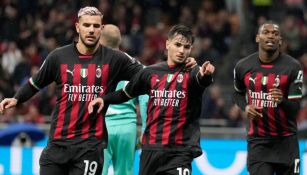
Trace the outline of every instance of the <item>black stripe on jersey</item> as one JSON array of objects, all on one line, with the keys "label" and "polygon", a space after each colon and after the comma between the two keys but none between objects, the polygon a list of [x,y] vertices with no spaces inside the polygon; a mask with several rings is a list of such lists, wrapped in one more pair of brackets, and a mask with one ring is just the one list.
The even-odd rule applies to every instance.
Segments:
[{"label": "black stripe on jersey", "polygon": [[[255,136],[264,136],[263,121],[264,116],[262,119],[254,120],[253,120],[255,124],[256,129],[255,130]],[[263,77],[261,72],[257,72],[255,75],[254,92],[260,92],[262,89],[262,77]],[[261,101],[260,99],[259,103]]]},{"label": "black stripe on jersey", "polygon": [[[269,121],[268,117],[269,119],[268,113],[268,109],[267,107],[263,107],[262,110],[263,110],[262,115],[263,115],[262,119],[263,123],[264,135],[266,137],[270,136],[269,126],[269,122],[268,119]],[[268,77],[268,75],[264,74],[262,74],[261,80],[263,80],[264,82],[261,81],[261,88],[262,92],[268,92],[268,88],[267,86],[272,83]],[[263,99],[262,99],[263,101],[265,100]]]},{"label": "black stripe on jersey", "polygon": [[278,136],[282,136],[282,128],[280,115],[279,110],[279,108],[274,108],[275,120],[276,129],[278,129],[276,131]]}]

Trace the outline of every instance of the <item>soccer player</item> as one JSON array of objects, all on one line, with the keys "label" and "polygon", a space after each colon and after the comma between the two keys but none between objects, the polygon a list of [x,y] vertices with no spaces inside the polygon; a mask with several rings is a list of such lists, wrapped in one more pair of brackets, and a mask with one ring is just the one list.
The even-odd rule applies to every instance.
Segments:
[{"label": "soccer player", "polygon": [[[108,142],[107,149],[104,150],[104,156],[103,175],[107,175],[109,166],[111,161],[113,162],[114,175],[133,175],[134,171],[134,161],[137,137],[137,133],[136,104],[138,100],[141,113],[142,120],[146,119],[146,113],[148,97],[147,95],[142,95],[128,101],[124,103],[116,105],[110,105],[105,116],[105,120],[108,132]],[[100,40],[100,44],[113,48],[118,50],[120,43],[121,39],[121,35],[119,29],[115,25],[107,24],[103,26]],[[117,86],[116,90],[124,88],[128,81],[120,81]]]},{"label": "soccer player", "polygon": [[40,174],[43,175],[101,175],[103,162],[103,148],[105,148],[107,143],[107,132],[104,120],[105,110],[98,114],[94,113],[90,115],[87,110],[88,103],[97,97],[106,94],[115,90],[117,83],[121,80],[128,80],[143,68],[137,61],[123,53],[100,45],[99,42],[102,26],[102,15],[96,7],[84,7],[79,10],[78,15],[78,20],[75,26],[76,30],[79,35],[78,42],[67,45],[56,49],[50,53],[41,67],[38,73],[29,79],[29,83],[25,84],[15,95],[13,98],[6,98],[0,104],[0,112],[3,113],[7,109],[22,103],[29,99],[41,89],[52,82],[56,82],[56,88],[57,102],[52,117],[48,143],[47,147],[43,151],[40,158]]},{"label": "soccer player", "polygon": [[183,64],[190,54],[194,38],[191,29],[183,25],[175,25],[170,29],[166,43],[167,55],[167,61],[152,65],[139,72],[128,84],[123,90],[116,91],[114,94],[95,99],[89,104],[88,111],[93,114],[93,107],[98,104],[98,112],[103,109],[104,104],[113,103],[118,103],[143,94],[149,94],[146,127],[142,139],[142,149],[139,174],[144,175],[173,174],[174,175],[187,174],[191,174],[191,161],[202,153],[199,143],[200,137],[199,120],[201,104],[201,95],[205,88],[213,82],[212,75],[215,68],[207,61],[200,67],[195,67],[189,72],[183,71]]},{"label": "soccer player", "polygon": [[303,71],[299,63],[292,57],[286,54],[281,53],[281,49],[282,39],[279,26],[272,22],[265,22],[258,30],[256,41],[258,44],[258,52],[254,53],[239,61],[236,65],[234,71],[234,85],[235,91],[234,96],[234,100],[239,107],[246,112],[249,121],[247,138],[248,146],[248,155],[247,162],[248,170],[250,175],[266,175],[281,174],[286,175],[299,174],[300,159],[297,132],[296,116],[300,107],[300,101],[302,94]]}]

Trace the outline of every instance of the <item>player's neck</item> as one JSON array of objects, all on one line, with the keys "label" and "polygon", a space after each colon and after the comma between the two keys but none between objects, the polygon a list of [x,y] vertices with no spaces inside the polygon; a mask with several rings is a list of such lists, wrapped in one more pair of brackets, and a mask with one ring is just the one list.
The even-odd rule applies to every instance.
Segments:
[{"label": "player's neck", "polygon": [[99,44],[98,44],[94,47],[88,47],[83,44],[80,42],[79,41],[76,45],[76,49],[77,48],[79,53],[83,55],[90,55],[95,53],[99,46]]},{"label": "player's neck", "polygon": [[167,65],[170,67],[176,67],[177,64],[173,61],[170,59],[167,60]]},{"label": "player's neck", "polygon": [[260,50],[259,53],[259,58],[261,62],[266,63],[270,63],[274,61],[279,55],[279,51],[277,49],[275,52],[269,53],[271,52],[266,52],[262,50]]}]

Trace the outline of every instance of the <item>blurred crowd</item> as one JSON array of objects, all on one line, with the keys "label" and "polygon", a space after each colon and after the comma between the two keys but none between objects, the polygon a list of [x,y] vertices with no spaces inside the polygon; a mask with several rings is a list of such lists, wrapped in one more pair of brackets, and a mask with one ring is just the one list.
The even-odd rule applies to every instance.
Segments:
[{"label": "blurred crowd", "polygon": [[[123,36],[121,49],[138,59],[145,65],[153,64],[165,59],[165,41],[167,32],[172,25],[181,23],[191,27],[195,34],[196,38],[193,48],[192,55],[200,65],[206,60],[210,60],[216,67],[215,84],[206,90],[203,96],[202,114],[200,118],[223,120],[223,126],[236,127],[244,126],[244,115],[232,101],[233,83],[233,69],[236,62],[240,59],[257,50],[255,39],[258,27],[266,20],[273,20],[280,24],[283,37],[283,52],[288,53],[300,61],[304,69],[305,78],[307,78],[307,3],[302,0],[197,0],[190,1],[180,0],[95,0],[88,1],[82,0],[1,0],[0,5],[0,99],[7,97],[12,97],[18,88],[27,81],[30,76],[37,71],[49,52],[58,47],[73,42],[76,38],[75,25],[78,8],[89,5],[98,7],[104,15],[103,22],[117,25],[120,29]],[[54,85],[50,85],[24,105],[10,110],[0,118],[0,122],[20,122],[43,123],[48,122],[51,112],[56,100],[54,96]],[[298,116],[299,128],[307,129],[307,102],[305,88],[301,111]]]}]

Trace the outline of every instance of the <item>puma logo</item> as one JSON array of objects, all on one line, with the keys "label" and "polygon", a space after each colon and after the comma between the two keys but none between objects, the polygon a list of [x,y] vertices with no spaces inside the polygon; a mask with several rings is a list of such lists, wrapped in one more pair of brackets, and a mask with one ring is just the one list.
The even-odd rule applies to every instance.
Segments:
[{"label": "puma logo", "polygon": [[73,74],[74,70],[71,71],[67,69],[66,72],[72,75],[73,77]]},{"label": "puma logo", "polygon": [[256,78],[255,76],[254,80],[252,77],[249,77],[249,81],[250,81],[254,82],[252,83],[255,84]]}]

